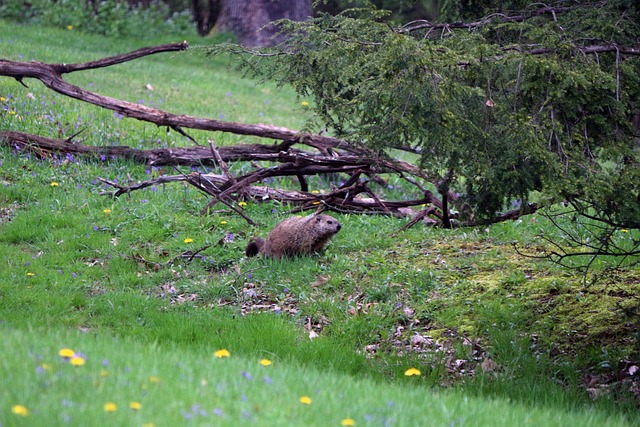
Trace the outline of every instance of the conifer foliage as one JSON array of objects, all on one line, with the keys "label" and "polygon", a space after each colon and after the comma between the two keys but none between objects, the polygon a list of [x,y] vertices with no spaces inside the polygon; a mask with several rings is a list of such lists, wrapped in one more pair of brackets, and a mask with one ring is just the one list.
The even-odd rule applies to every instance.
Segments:
[{"label": "conifer foliage", "polygon": [[565,1],[554,4],[530,3],[516,0],[507,2],[449,0],[442,2],[440,22],[416,21],[393,27],[386,20],[387,12],[372,8],[346,11],[336,16],[322,14],[304,23],[285,23],[289,41],[270,51],[243,51],[246,66],[254,72],[293,85],[300,95],[314,97],[317,117],[340,137],[393,157],[403,150],[419,154],[419,165],[436,180],[442,199],[464,219],[489,220],[497,213],[519,205],[525,209],[533,201],[549,206],[563,201],[569,212],[600,222],[606,230],[640,229],[640,8],[637,2],[624,0],[586,1]]},{"label": "conifer foliage", "polygon": [[[512,1],[518,10],[487,15],[453,23],[418,21],[394,28],[385,22],[386,12],[374,9],[350,10],[337,16],[323,15],[303,23],[287,23],[288,42],[271,51],[252,51],[246,62],[256,72],[292,84],[301,95],[315,97],[317,116],[341,137],[392,154],[396,148],[418,152],[423,170],[440,178],[442,195],[453,189],[461,196],[450,202],[464,215],[489,218],[513,204],[525,205],[532,200],[582,202],[608,215],[619,226],[636,227],[640,224],[638,189],[638,130],[634,125],[640,104],[640,11],[634,2],[617,0],[592,2],[565,2],[550,6]],[[457,18],[464,9],[454,0],[443,3],[442,10]]]}]

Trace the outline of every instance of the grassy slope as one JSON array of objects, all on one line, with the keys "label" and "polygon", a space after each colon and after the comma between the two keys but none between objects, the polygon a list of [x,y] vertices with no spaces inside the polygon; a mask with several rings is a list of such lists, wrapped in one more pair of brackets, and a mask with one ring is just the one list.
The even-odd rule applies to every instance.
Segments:
[{"label": "grassy slope", "polygon": [[[585,419],[566,421],[564,410],[587,409],[581,402],[584,397],[556,385],[575,386],[579,379],[573,364],[552,365],[548,352],[571,353],[575,343],[594,349],[577,353],[590,364],[627,358],[633,349],[617,345],[631,335],[621,318],[628,300],[601,288],[582,289],[578,278],[543,263],[515,257],[510,241],[531,245],[544,220],[538,217],[481,230],[438,231],[417,227],[395,238],[389,237],[403,222],[384,218],[341,216],[344,227],[323,257],[280,262],[240,258],[247,235],[252,233],[241,219],[223,211],[205,218],[196,214],[206,201],[201,195],[181,186],[153,189],[114,201],[98,194],[104,187],[93,182],[97,176],[124,181],[141,179],[162,172],[119,161],[43,162],[4,150],[0,178],[0,260],[0,315],[14,359],[7,359],[2,368],[29,375],[12,377],[13,391],[0,394],[4,418],[11,404],[39,400],[35,353],[54,363],[56,349],[70,341],[81,351],[95,347],[91,356],[125,360],[132,354],[163,350],[162,372],[184,357],[190,365],[207,366],[213,348],[230,347],[245,365],[266,354],[291,366],[291,376],[318,383],[328,376],[350,392],[344,396],[361,396],[354,390],[364,390],[381,399],[411,402],[425,390],[393,390],[393,397],[384,396],[388,387],[337,376],[337,372],[407,384],[402,371],[415,364],[425,375],[411,382],[427,385],[453,382],[479,394],[488,393],[546,407],[543,411],[498,401],[466,400],[456,393],[433,398],[471,405],[464,408],[443,406],[442,423],[465,419],[486,425],[497,409],[519,421],[548,418],[562,424],[602,425],[606,416],[590,409]],[[74,83],[110,96],[151,104],[170,111],[253,123],[260,122],[299,128],[305,115],[292,91],[240,80],[225,68],[225,59],[206,60],[195,53],[162,55],[68,78]],[[141,146],[186,144],[183,138],[146,124],[122,120],[112,114],[51,93],[33,81],[28,89],[6,79],[0,81],[0,93],[9,109],[0,119],[2,127],[54,136],[69,135],[85,127],[84,143]],[[81,62],[141,47],[141,42],[117,41],[58,31],[39,31],[0,22],[0,58],[57,62]],[[477,339],[500,368],[474,380],[459,370],[449,376],[437,361],[456,358],[472,361],[474,352],[463,343],[465,338]],[[236,237],[231,243],[206,250],[205,258],[156,270],[136,259],[164,262],[183,251],[218,241],[230,232]],[[191,407],[182,387],[198,390],[198,381],[165,380],[178,391],[153,404],[169,409],[157,419],[185,416],[178,409]],[[313,420],[324,426],[327,413],[339,420],[350,406],[366,420],[370,400],[334,402]],[[265,225],[262,232],[286,215],[286,207],[250,204],[246,211]],[[447,342],[446,351],[409,351],[397,356],[415,333]],[[421,416],[412,402],[410,407],[380,410],[404,426]],[[31,408],[34,417],[58,406],[61,396],[55,392]],[[253,308],[262,305],[270,312],[277,305],[283,313],[239,316],[240,307]],[[323,338],[310,342],[300,326],[311,321]],[[637,271],[618,283],[637,295]],[[369,360],[358,353],[372,344],[379,352]],[[140,357],[131,361],[145,375],[153,375]],[[102,416],[100,409],[83,407],[81,417]],[[247,139],[215,134],[218,142],[233,143]],[[258,422],[272,426],[283,413],[271,414]],[[599,338],[612,344],[605,353],[592,343]],[[101,397],[119,393],[120,377]],[[79,328],[98,337],[80,336],[63,331]],[[273,398],[272,390],[258,390],[257,400]],[[279,400],[275,408],[293,412],[287,401]],[[126,343],[114,348],[112,334]],[[615,412],[602,398],[596,405]],[[523,424],[505,416],[505,425]],[[233,414],[234,401],[222,400]],[[194,376],[219,375],[205,370]],[[293,387],[297,380],[286,380],[283,385]]]},{"label": "grassy slope", "polygon": [[[135,340],[57,332],[20,331],[3,329],[3,343],[13,350],[6,355],[1,371],[4,384],[14,385],[1,393],[0,419],[9,425],[49,426],[58,425],[143,425],[172,426],[190,423],[197,425],[244,425],[273,426],[278,425],[339,426],[347,417],[359,425],[393,425],[404,426],[445,425],[480,425],[503,426],[527,425],[562,426],[569,425],[592,426],[616,426],[625,424],[592,411],[573,414],[551,408],[530,408],[505,400],[469,398],[458,392],[435,393],[413,384],[413,377],[392,385],[384,385],[370,380],[349,377],[277,357],[267,352],[257,352],[251,357],[215,358],[212,354],[216,347],[195,346],[186,350],[165,344],[142,345]],[[75,367],[57,355],[62,345],[82,353],[87,360],[83,366]],[[23,404],[31,414],[23,418],[10,413],[10,404]],[[105,415],[104,406],[113,402],[118,409]],[[258,361],[266,357],[273,363],[264,367]],[[134,411],[128,407],[133,402],[140,403],[140,409]],[[308,405],[299,401],[304,395],[312,400]]]}]

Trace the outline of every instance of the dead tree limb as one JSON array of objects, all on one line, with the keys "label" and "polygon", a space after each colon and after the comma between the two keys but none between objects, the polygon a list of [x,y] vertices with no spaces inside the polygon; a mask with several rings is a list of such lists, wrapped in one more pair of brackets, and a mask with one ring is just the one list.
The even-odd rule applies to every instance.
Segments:
[{"label": "dead tree limb", "polygon": [[[321,194],[291,190],[283,190],[262,186],[254,186],[250,185],[243,187],[243,198],[261,201],[271,200],[303,206],[307,208],[296,210],[316,210],[320,204],[327,209],[342,213],[369,214],[381,214],[402,217],[414,214],[413,210],[409,209],[413,206],[421,206],[431,203],[434,199],[431,193],[420,199],[401,201],[384,200],[377,198],[363,198],[353,197],[354,194],[366,193],[366,184],[359,183],[349,187],[342,187],[325,194]],[[223,175],[192,173],[158,177],[154,179],[126,186],[102,178],[98,179],[105,184],[114,187],[118,191],[105,193],[118,196],[160,184],[175,182],[186,182],[200,189],[207,194],[217,194],[227,181],[227,177]]]},{"label": "dead tree limb", "polygon": [[[427,189],[425,184],[438,185],[435,177],[412,164],[376,154],[337,138],[268,125],[235,123],[176,114],[90,92],[65,81],[62,76],[67,73],[110,66],[157,53],[186,50],[189,45],[185,42],[146,48],[90,62],[75,64],[48,64],[40,62],[20,62],[0,60],[0,76],[12,77],[25,86],[24,79],[36,79],[55,92],[116,112],[124,116],[173,129],[196,143],[183,129],[191,129],[247,135],[279,141],[273,144],[246,144],[229,147],[202,146],[140,150],[124,146],[99,147],[82,145],[73,140],[77,134],[63,140],[11,131],[0,131],[0,142],[21,149],[28,149],[43,157],[56,153],[86,154],[112,157],[120,156],[154,166],[171,165],[219,166],[225,175],[199,174],[186,174],[167,176],[126,187],[103,179],[104,183],[118,189],[108,194],[118,196],[159,183],[186,181],[214,199],[205,210],[219,200],[247,220],[251,224],[255,224],[234,204],[239,198],[270,199],[297,204],[299,210],[316,209],[319,205],[338,212],[361,213],[379,213],[387,215],[415,215],[415,211],[405,211],[412,206],[429,204],[434,208],[425,210],[414,222],[432,214],[439,223],[449,215],[442,202]],[[326,194],[316,194],[305,191],[292,192],[254,185],[269,177],[297,176],[304,191],[306,175],[341,173],[350,176],[342,186]],[[365,175],[375,182],[384,183],[379,174],[395,173],[419,190],[417,199],[406,201],[382,200],[360,176]],[[257,164],[256,170],[238,177],[233,176],[225,164],[232,161],[251,161]],[[313,148],[316,152],[293,148],[296,144]],[[267,162],[275,166],[261,167],[258,163]],[[509,218],[518,214],[508,213]],[[364,193],[369,197],[360,197]]]},{"label": "dead tree limb", "polygon": [[[54,153],[87,154],[110,157],[122,157],[153,166],[216,166],[215,160],[209,147],[198,146],[192,147],[161,148],[146,150],[133,149],[127,146],[89,146],[76,143],[68,139],[64,140],[45,137],[21,132],[7,131],[0,131],[0,143],[8,144],[21,149],[28,149],[44,157]],[[218,148],[221,158],[226,162],[253,160],[253,156],[257,154],[274,154],[288,150],[292,152],[301,151],[290,148],[292,144],[288,143],[267,145],[263,144],[240,144],[235,146],[223,147]]]},{"label": "dead tree limb", "polygon": [[62,79],[62,74],[83,70],[119,64],[126,61],[161,52],[185,50],[189,45],[185,42],[145,48],[126,54],[114,56],[87,63],[77,64],[50,64],[39,62],[20,62],[4,60],[0,60],[0,75],[14,78],[23,84],[25,78],[32,78],[40,80],[46,87],[66,96],[114,111],[124,116],[174,129],[181,128],[226,132],[241,135],[250,135],[279,140],[301,142],[319,149],[339,148],[343,150],[360,152],[345,141],[331,137],[307,133],[302,133],[289,129],[275,126],[237,123],[174,114],[146,106],[101,95],[85,90],[69,83]]}]

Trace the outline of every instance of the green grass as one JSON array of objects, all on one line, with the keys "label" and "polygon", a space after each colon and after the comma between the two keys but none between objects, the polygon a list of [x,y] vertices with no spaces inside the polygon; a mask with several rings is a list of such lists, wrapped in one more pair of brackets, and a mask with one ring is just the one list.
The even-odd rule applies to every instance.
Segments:
[{"label": "green grass", "polygon": [[[244,246],[253,234],[263,234],[290,213],[287,205],[251,203],[244,210],[262,225],[250,228],[243,219],[218,205],[208,217],[198,214],[208,199],[183,183],[155,187],[114,199],[100,193],[108,189],[97,177],[128,183],[175,171],[152,168],[119,159],[42,157],[3,146],[0,150],[0,318],[3,354],[0,425],[94,425],[112,416],[114,425],[181,425],[189,421],[199,425],[282,425],[299,418],[301,425],[337,425],[348,416],[363,425],[637,425],[637,409],[627,383],[602,383],[603,394],[592,402],[583,384],[588,377],[614,378],[626,361],[637,361],[638,269],[622,271],[609,282],[585,286],[580,275],[543,261],[518,256],[511,243],[534,255],[543,244],[536,235],[554,232],[541,214],[482,229],[439,230],[418,225],[405,232],[396,233],[407,220],[382,217],[339,215],[343,228],[321,256],[282,260],[243,257]],[[122,99],[141,101],[175,113],[300,128],[308,117],[291,89],[239,78],[224,58],[205,58],[197,49],[183,53],[160,55],[105,69],[71,75],[67,79],[85,88]],[[65,138],[83,128],[78,138],[87,145],[118,144],[144,148],[190,144],[183,137],[52,93],[37,81],[26,81],[28,89],[11,79],[0,78],[0,128]],[[25,27],[0,21],[0,58],[78,63],[142,47],[136,40],[114,40],[66,31]],[[74,368],[56,355],[65,346],[85,354],[87,365]],[[255,141],[251,138],[193,132],[200,140],[213,137],[221,144]],[[210,244],[209,248],[189,262],[177,256]],[[13,405],[24,404],[31,413],[24,419],[10,412]],[[233,357],[221,360],[211,356],[218,348],[229,348]],[[105,415],[103,404],[117,402],[118,411]],[[402,197],[408,189],[396,184],[391,197]],[[420,377],[404,377],[410,366],[421,369]],[[484,372],[479,366],[489,358],[496,366]],[[143,403],[139,412],[128,409],[130,400]],[[257,361],[265,356],[275,364],[262,368]],[[308,407],[297,400],[304,394],[314,399]],[[312,188],[325,189],[323,179],[313,179]],[[195,405],[206,411],[206,416],[194,414]],[[150,376],[159,376],[161,383],[149,383]],[[263,382],[264,371],[273,381]]]},{"label": "green grass", "polygon": [[[5,354],[1,371],[4,384],[12,384],[0,393],[4,403],[0,410],[0,418],[10,426],[93,425],[231,425],[248,424],[262,426],[288,425],[339,426],[346,419],[353,419],[357,425],[481,425],[504,426],[527,425],[564,426],[611,426],[626,425],[621,419],[610,418],[588,409],[578,413],[565,412],[550,408],[531,408],[503,399],[481,399],[466,396],[460,392],[428,392],[416,382],[418,377],[407,377],[390,386],[364,378],[353,378],[277,356],[269,351],[257,351],[241,358],[234,354],[234,341],[228,341],[231,357],[218,359],[212,354],[220,348],[215,343],[191,345],[188,349],[165,343],[141,344],[134,339],[55,331],[3,329],[3,343],[11,350]],[[57,354],[63,348],[69,348],[82,355],[85,365],[75,366]],[[13,405],[22,405],[30,412],[25,418],[10,412]],[[105,404],[116,404],[115,412],[105,412]],[[266,358],[273,363],[266,367],[258,362]],[[140,404],[139,410],[129,408],[132,401]],[[301,397],[311,398],[310,404],[301,403]],[[20,370],[7,368],[20,365]]]}]

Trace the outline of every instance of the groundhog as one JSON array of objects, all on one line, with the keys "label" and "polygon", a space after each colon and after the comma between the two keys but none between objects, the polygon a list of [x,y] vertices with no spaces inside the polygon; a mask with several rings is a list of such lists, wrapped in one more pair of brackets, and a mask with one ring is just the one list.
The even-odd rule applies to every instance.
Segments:
[{"label": "groundhog", "polygon": [[313,214],[305,217],[291,217],[280,222],[269,234],[266,240],[259,237],[252,239],[247,246],[246,255],[250,257],[255,256],[261,253],[269,257],[278,258],[285,256],[294,256],[319,252],[329,240],[334,235],[341,229],[341,224],[333,217],[322,214]]}]

